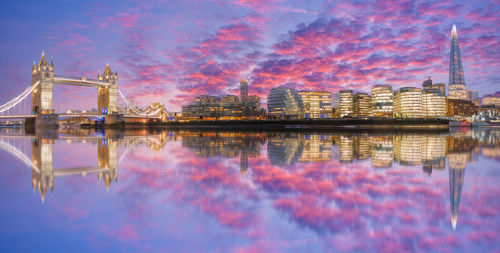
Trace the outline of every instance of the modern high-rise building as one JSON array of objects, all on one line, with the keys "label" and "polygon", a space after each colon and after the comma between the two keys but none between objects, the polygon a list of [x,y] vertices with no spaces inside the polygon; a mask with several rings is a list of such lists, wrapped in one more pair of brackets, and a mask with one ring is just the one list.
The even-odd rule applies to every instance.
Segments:
[{"label": "modern high-rise building", "polygon": [[307,91],[303,90],[298,92],[301,97],[303,104],[303,110],[304,118],[332,118],[332,93],[325,91]]},{"label": "modern high-rise building", "polygon": [[432,88],[433,84],[432,86],[432,81],[430,77],[429,78],[429,79],[423,81],[422,88],[426,89],[427,88]]},{"label": "modern high-rise building", "polygon": [[468,98],[467,94],[463,68],[460,53],[457,31],[455,25],[453,25],[451,33],[451,37],[450,58],[449,77],[448,98],[453,99],[467,100]]},{"label": "modern high-rise building", "polygon": [[393,113],[393,97],[392,86],[388,85],[375,85],[372,89],[372,110],[373,116],[380,117],[392,117]]},{"label": "modern high-rise building", "polygon": [[445,83],[435,83],[437,84],[433,84],[432,86],[435,90],[436,89],[440,90],[441,93],[446,96],[446,92]]},{"label": "modern high-rise building", "polygon": [[246,80],[242,79],[240,81],[240,99],[242,103],[244,103],[248,102],[248,82]]},{"label": "modern high-rise building", "polygon": [[351,90],[340,90],[339,93],[339,97],[340,103],[339,105],[340,117],[349,116],[353,116],[353,91]]},{"label": "modern high-rise building", "polygon": [[422,117],[422,93],[421,89],[413,87],[403,87],[398,90],[395,94],[394,99],[394,118],[418,118]]},{"label": "modern high-rise building", "polygon": [[467,92],[468,96],[468,100],[470,100],[473,104],[474,102],[475,106],[479,106],[479,94],[477,90],[468,90]]},{"label": "modern high-rise building", "polygon": [[285,87],[272,88],[269,95],[267,103],[269,115],[279,118],[296,119],[303,117],[302,107],[303,109],[303,103],[301,97],[296,90],[291,88]]},{"label": "modern high-rise building", "polygon": [[361,117],[366,117],[371,116],[372,112],[372,105],[371,96],[365,93],[357,93],[354,97],[354,101],[353,112],[354,116]]}]

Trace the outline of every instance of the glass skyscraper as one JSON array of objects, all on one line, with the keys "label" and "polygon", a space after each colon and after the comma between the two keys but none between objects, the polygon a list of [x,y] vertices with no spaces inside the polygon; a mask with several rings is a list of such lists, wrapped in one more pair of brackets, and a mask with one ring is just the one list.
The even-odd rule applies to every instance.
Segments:
[{"label": "glass skyscraper", "polygon": [[448,97],[451,99],[457,99],[468,100],[468,94],[467,94],[463,68],[460,53],[457,31],[455,25],[453,25],[451,35],[452,37],[450,51],[450,56],[449,79],[449,92]]}]

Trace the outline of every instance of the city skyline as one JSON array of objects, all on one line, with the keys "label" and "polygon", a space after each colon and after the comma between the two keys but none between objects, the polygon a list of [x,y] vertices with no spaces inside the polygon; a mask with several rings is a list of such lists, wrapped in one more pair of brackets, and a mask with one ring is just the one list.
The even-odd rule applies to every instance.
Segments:
[{"label": "city skyline", "polygon": [[[198,94],[239,94],[239,79],[249,79],[248,93],[258,95],[265,102],[270,89],[288,83],[299,89],[336,91],[347,88],[366,91],[376,84],[390,83],[396,88],[406,86],[418,86],[429,75],[437,82],[446,82],[448,78],[450,29],[456,22],[459,35],[461,53],[468,89],[478,90],[481,97],[495,92],[499,79],[497,55],[499,38],[494,31],[500,21],[494,14],[499,8],[495,2],[463,3],[397,3],[391,4],[350,2],[341,4],[316,2],[306,6],[300,4],[281,1],[235,1],[230,3],[202,2],[198,8],[190,8],[188,3],[164,4],[124,3],[110,3],[98,4],[93,2],[65,4],[49,3],[42,6],[35,2],[27,7],[17,3],[2,3],[3,14],[1,48],[2,58],[10,60],[0,62],[0,72],[6,84],[0,99],[6,101],[28,85],[31,62],[44,50],[55,59],[54,63],[61,74],[95,76],[103,62],[108,62],[120,74],[120,84],[129,96],[143,102],[140,106],[162,101],[170,111],[178,111]],[[62,110],[95,104],[86,97],[96,92],[85,88],[74,90],[57,87],[54,92],[64,94],[65,99],[55,102],[54,108]],[[41,15],[49,15],[54,12],[62,12],[40,23]],[[165,8],[169,9],[166,17],[175,17],[165,23]]]}]

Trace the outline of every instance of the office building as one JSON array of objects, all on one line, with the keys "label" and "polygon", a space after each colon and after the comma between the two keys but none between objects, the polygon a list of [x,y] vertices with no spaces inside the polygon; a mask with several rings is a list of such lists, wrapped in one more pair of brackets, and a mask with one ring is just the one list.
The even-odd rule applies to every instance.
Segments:
[{"label": "office building", "polygon": [[432,88],[440,90],[440,92],[444,95],[446,95],[446,90],[445,86],[446,87],[445,83],[435,83],[437,84],[433,84],[432,87]]},{"label": "office building", "polygon": [[353,91],[351,90],[340,90],[339,93],[339,111],[340,117],[353,116]]},{"label": "office building", "polygon": [[242,79],[240,81],[240,99],[242,103],[244,103],[248,102],[248,82],[246,80]]},{"label": "office building", "polygon": [[268,110],[268,114],[272,117],[283,119],[297,119],[302,118],[303,114],[302,110],[303,104],[301,97],[294,89],[286,87],[279,87],[271,89],[267,102]]},{"label": "office building", "polygon": [[479,102],[479,95],[477,90],[468,90],[467,92],[468,96],[468,100],[475,104],[476,107],[480,105]]},{"label": "office building", "polygon": [[422,116],[428,118],[435,118],[442,117],[446,116],[446,96],[442,93],[440,89],[436,88],[427,88],[422,91]]},{"label": "office building", "polygon": [[372,111],[372,107],[371,96],[365,93],[358,93],[354,96],[353,115],[359,117],[366,117],[371,116]]},{"label": "office building", "polygon": [[303,110],[304,118],[332,118],[332,93],[325,91],[304,91],[306,90],[298,92],[302,100],[303,106]]},{"label": "office building", "polygon": [[422,118],[422,93],[421,89],[413,87],[403,87],[398,90],[395,94],[394,99],[394,118]]},{"label": "office building", "polygon": [[495,106],[498,108],[500,108],[500,92],[498,92],[496,93],[487,95],[482,98],[481,103],[482,106]]},{"label": "office building", "polygon": [[474,104],[470,101],[466,100],[450,99],[448,97],[447,102],[447,116],[453,117],[454,116],[471,116],[475,114],[476,112],[476,108]]},{"label": "office building", "polygon": [[393,96],[392,87],[389,85],[375,85],[372,89],[372,110],[373,116],[380,117],[392,117],[393,113]]},{"label": "office building", "polygon": [[451,99],[464,100],[468,100],[468,95],[466,90],[466,86],[460,52],[458,38],[456,27],[457,26],[453,25],[451,35],[452,37],[450,49],[450,58],[449,77],[448,98]]}]

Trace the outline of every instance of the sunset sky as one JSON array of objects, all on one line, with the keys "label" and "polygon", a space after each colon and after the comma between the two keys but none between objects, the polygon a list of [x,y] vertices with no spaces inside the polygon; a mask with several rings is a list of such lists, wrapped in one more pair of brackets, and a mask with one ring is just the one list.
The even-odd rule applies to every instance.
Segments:
[{"label": "sunset sky", "polygon": [[[145,106],[153,102],[163,102],[170,111],[177,111],[197,95],[204,94],[218,95],[238,93],[239,78],[249,79],[249,93],[261,96],[264,103],[270,88],[282,85],[303,89],[335,91],[346,88],[367,92],[375,84],[391,84],[395,86],[419,86],[429,75],[436,82],[448,83],[450,32],[453,24],[457,25],[467,88],[478,90],[481,96],[500,90],[500,1],[439,1],[429,2],[407,1],[321,1],[276,0],[150,1],[66,1],[1,1],[0,6],[0,71],[1,81],[0,104],[7,102],[30,85],[33,59],[38,62],[43,49],[49,60],[53,56],[56,75],[85,76],[93,78],[109,63],[113,71],[118,71],[119,89],[139,105]],[[96,108],[96,89],[56,86],[54,104],[56,110]]]}]

